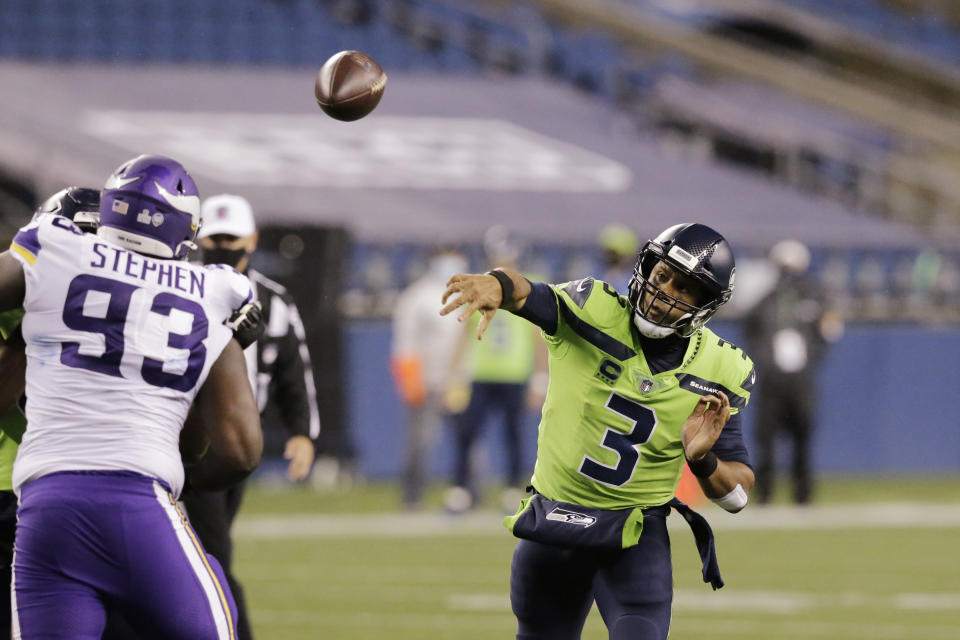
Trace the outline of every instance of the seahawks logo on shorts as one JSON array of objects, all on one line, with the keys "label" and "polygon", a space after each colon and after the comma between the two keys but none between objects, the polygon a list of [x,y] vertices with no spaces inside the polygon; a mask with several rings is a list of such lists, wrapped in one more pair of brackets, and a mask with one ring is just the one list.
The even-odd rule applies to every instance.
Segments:
[{"label": "seahawks logo on shorts", "polygon": [[546,519],[581,526],[586,528],[592,525],[596,522],[596,518],[588,515],[571,511],[557,507],[546,515]]}]

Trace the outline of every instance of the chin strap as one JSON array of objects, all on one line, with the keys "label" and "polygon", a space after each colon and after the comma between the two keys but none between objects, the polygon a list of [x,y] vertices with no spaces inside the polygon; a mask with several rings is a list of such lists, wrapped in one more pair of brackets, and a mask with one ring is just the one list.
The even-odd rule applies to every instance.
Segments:
[{"label": "chin strap", "polygon": [[675,329],[667,327],[663,327],[655,324],[643,318],[640,314],[635,312],[633,317],[634,323],[641,334],[649,338],[665,338],[675,333]]}]

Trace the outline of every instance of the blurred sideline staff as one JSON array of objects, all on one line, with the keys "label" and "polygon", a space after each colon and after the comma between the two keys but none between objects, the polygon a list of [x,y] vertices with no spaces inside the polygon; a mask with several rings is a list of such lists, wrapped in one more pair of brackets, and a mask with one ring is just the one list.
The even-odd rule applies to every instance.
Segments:
[{"label": "blurred sideline staff", "polygon": [[801,505],[811,500],[813,483],[810,455],[816,400],[816,373],[829,343],[839,338],[843,331],[843,321],[839,314],[829,309],[828,303],[817,284],[808,274],[811,258],[809,250],[803,243],[788,239],[775,244],[769,252],[769,262],[778,272],[777,279],[770,292],[753,307],[744,321],[745,334],[761,378],[758,400],[756,435],[756,493],[759,503],[771,500],[775,479],[775,444],[780,435],[787,434],[792,444],[791,476],[793,483],[793,501]]},{"label": "blurred sideline staff", "polygon": [[[249,267],[249,260],[256,248],[259,236],[250,203],[238,195],[222,194],[205,199],[201,208],[202,225],[198,237],[205,264],[226,264],[245,274],[254,286],[254,297],[261,303],[265,333],[257,342],[244,350],[251,384],[261,414],[269,402],[276,403],[290,436],[285,445],[284,457],[290,461],[287,476],[291,481],[302,481],[309,475],[315,454],[315,441],[321,430],[310,357],[299,312],[292,298],[282,286]],[[210,492],[197,491],[186,494],[183,499],[190,519],[206,549],[220,561],[237,602],[238,610],[237,638],[241,640],[252,638],[242,588],[232,573],[232,544],[230,532],[241,504],[245,483],[241,483],[224,491]]]},{"label": "blurred sideline staff", "polygon": [[390,369],[400,398],[405,407],[407,432],[402,475],[404,505],[410,510],[421,507],[425,487],[429,454],[448,415],[448,392],[462,385],[458,372],[454,366],[455,354],[462,329],[454,318],[441,317],[439,300],[449,276],[466,268],[466,260],[455,250],[442,248],[436,250],[429,260],[427,272],[407,287],[399,296],[394,307]]}]

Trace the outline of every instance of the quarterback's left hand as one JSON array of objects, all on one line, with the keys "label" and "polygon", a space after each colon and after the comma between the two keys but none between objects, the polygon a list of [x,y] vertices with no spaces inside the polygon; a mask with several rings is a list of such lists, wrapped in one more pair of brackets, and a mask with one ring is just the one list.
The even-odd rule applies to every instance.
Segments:
[{"label": "quarterback's left hand", "polygon": [[709,395],[701,397],[693,411],[684,423],[682,429],[681,437],[685,455],[688,460],[698,461],[709,452],[718,438],[730,416],[730,404],[728,396],[719,390],[717,395]]},{"label": "quarterback's left hand", "polygon": [[289,480],[294,481],[300,481],[306,478],[309,473],[314,460],[315,454],[314,444],[308,437],[301,435],[297,435],[290,438],[285,445],[284,458],[290,461],[287,474]]},{"label": "quarterback's left hand", "polygon": [[233,331],[234,337],[243,349],[258,340],[264,334],[265,330],[260,303],[256,301],[250,301],[234,311],[225,324]]}]

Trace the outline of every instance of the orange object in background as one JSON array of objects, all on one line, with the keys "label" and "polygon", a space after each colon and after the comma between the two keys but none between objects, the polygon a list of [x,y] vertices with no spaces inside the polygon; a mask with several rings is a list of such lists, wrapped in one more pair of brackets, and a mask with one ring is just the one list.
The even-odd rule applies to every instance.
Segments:
[{"label": "orange object in background", "polygon": [[691,506],[695,506],[704,502],[706,497],[701,488],[697,479],[690,470],[688,466],[684,464],[680,480],[675,494],[678,499]]},{"label": "orange object in background", "polygon": [[393,356],[390,361],[390,369],[399,394],[404,402],[413,406],[418,406],[423,402],[426,396],[426,389],[422,371],[422,362],[420,358],[415,356]]}]

